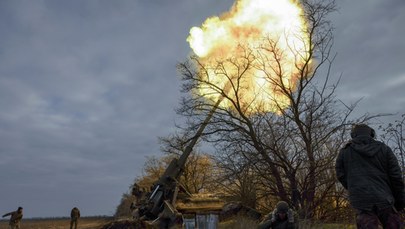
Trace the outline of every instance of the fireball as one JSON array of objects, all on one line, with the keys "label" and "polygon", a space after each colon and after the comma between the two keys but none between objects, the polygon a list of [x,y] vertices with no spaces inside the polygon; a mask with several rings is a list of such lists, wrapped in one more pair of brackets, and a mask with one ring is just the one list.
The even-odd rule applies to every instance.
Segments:
[{"label": "fireball", "polygon": [[309,42],[306,33],[306,24],[302,17],[303,11],[298,2],[291,0],[237,0],[229,11],[219,17],[215,16],[207,19],[200,27],[194,27],[190,29],[190,34],[187,40],[194,53],[198,58],[198,62],[204,66],[204,72],[200,72],[199,77],[201,77],[196,93],[216,102],[224,91],[229,99],[221,102],[220,107],[232,107],[231,100],[238,100],[243,109],[248,113],[260,111],[269,112],[276,112],[289,106],[289,99],[281,89],[282,87],[291,91],[295,89],[300,76],[300,67],[309,62],[308,51]]}]

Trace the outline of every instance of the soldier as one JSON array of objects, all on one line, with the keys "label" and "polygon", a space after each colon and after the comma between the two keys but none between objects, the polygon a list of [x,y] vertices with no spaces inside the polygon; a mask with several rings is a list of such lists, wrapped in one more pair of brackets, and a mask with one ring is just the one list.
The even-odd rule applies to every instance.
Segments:
[{"label": "soldier", "polygon": [[132,216],[134,220],[138,220],[140,218],[139,213],[139,208],[141,203],[142,197],[144,193],[141,189],[139,185],[136,183],[134,183],[132,190],[132,194],[135,198],[133,202],[131,203],[130,208]]},{"label": "soldier", "polygon": [[258,225],[257,229],[293,229],[297,228],[296,225],[293,212],[285,201],[279,201],[276,206],[276,209],[272,212],[265,216],[263,221]]},{"label": "soldier", "polygon": [[403,210],[405,203],[405,197],[404,184],[400,167],[397,160],[390,147],[379,141],[375,141],[375,130],[364,124],[357,124],[352,127],[351,134],[351,139],[340,151],[336,161],[336,174],[339,181],[348,192],[350,203],[357,212],[357,228],[364,229],[378,229],[379,220],[384,228],[397,229],[402,228],[402,223],[397,211]]},{"label": "soldier", "polygon": [[3,218],[7,216],[11,216],[9,222],[9,228],[12,229],[19,229],[20,227],[20,222],[23,216],[23,209],[22,207],[18,207],[17,211],[10,212],[5,214],[2,216]]},{"label": "soldier", "polygon": [[73,224],[75,229],[77,229],[78,219],[79,221],[80,216],[80,212],[78,208],[76,207],[75,207],[71,210],[71,214],[70,229],[72,229],[73,228]]}]

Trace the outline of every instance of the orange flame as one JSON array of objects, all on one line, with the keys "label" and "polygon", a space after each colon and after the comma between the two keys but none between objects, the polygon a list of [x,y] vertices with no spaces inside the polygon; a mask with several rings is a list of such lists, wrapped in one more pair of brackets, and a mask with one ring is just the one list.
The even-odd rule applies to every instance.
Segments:
[{"label": "orange flame", "polygon": [[[289,104],[289,99],[277,89],[276,85],[281,83],[289,89],[295,88],[299,73],[297,66],[302,66],[304,61],[308,60],[307,47],[309,43],[305,33],[306,27],[302,16],[303,12],[299,5],[291,0],[237,0],[231,10],[220,17],[212,17],[207,19],[201,27],[193,27],[187,40],[201,63],[212,68],[207,68],[206,74],[201,74],[202,81],[207,81],[219,88],[229,87],[229,76],[239,75],[234,65],[221,60],[237,59],[246,53],[246,49],[241,49],[241,45],[257,51],[254,55],[244,60],[251,61],[252,66],[262,66],[249,68],[244,74],[244,80],[238,80],[239,87],[239,95],[230,95],[235,93],[226,93],[232,99],[237,96],[246,111],[254,112],[259,109],[263,111],[277,111],[281,108],[286,108]],[[213,100],[218,100],[220,95],[216,89],[211,86],[199,85],[197,93]],[[275,52],[264,51],[269,41],[274,41],[278,52],[282,58],[278,59],[274,57]],[[223,69],[227,69],[225,74],[218,73],[214,66],[218,65],[219,61],[224,64]],[[231,106],[230,101],[224,100],[220,105],[224,107]],[[281,65],[276,71],[274,64]]]}]

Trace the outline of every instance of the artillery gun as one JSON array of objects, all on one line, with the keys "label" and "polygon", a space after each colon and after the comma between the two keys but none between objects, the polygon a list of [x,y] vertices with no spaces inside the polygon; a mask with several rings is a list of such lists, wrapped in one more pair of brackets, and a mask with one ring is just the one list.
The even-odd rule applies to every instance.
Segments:
[{"label": "artillery gun", "polygon": [[[199,138],[202,134],[223,98],[222,96],[216,103],[210,111],[205,119],[179,158],[174,158],[170,163],[163,174],[154,185],[151,192],[148,193],[140,202],[138,206],[134,206],[135,217],[142,221],[147,221],[154,225],[156,225],[160,228],[169,228],[169,226],[175,223],[176,219],[182,215],[176,211],[175,204],[178,193],[180,189],[187,193],[186,191],[178,181],[184,170],[188,158]],[[136,190],[133,190],[133,194],[136,196]]]},{"label": "artillery gun", "polygon": [[[182,216],[176,209],[176,201],[180,190],[182,190],[192,202],[193,197],[186,190],[178,181],[183,173],[187,160],[199,138],[200,138],[204,130],[220,104],[225,97],[224,95],[229,89],[230,85],[229,83],[224,87],[223,94],[219,98],[207,115],[195,134],[190,140],[185,149],[178,159],[174,158],[170,163],[163,174],[154,184],[150,192],[145,195],[136,205],[134,208],[134,217],[143,223],[148,222],[147,224],[160,228],[169,228]],[[229,209],[224,211],[227,213],[234,211],[240,211],[242,208],[229,207]],[[252,209],[248,212],[254,212],[254,218],[260,217],[259,213]],[[133,193],[139,200],[141,195],[137,195],[137,190],[133,190]],[[218,204],[221,201],[210,199]],[[223,202],[221,206],[225,206]]]}]

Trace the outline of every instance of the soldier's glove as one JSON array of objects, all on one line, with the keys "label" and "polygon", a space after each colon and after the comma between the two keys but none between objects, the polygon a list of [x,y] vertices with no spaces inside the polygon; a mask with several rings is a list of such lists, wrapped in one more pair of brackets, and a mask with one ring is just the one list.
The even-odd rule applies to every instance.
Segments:
[{"label": "soldier's glove", "polygon": [[272,223],[276,222],[277,218],[276,217],[277,212],[275,209],[271,214],[271,220],[270,218],[271,223]]},{"label": "soldier's glove", "polygon": [[289,209],[287,214],[288,218],[288,222],[290,223],[294,223],[294,214],[292,210],[290,209]]}]

